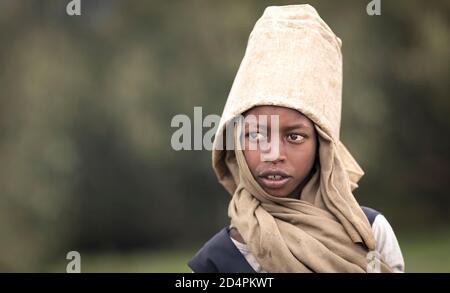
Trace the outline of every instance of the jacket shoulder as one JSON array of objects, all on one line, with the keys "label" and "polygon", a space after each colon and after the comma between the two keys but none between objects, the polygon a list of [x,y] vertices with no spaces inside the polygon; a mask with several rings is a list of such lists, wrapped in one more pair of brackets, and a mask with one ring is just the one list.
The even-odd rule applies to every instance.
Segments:
[{"label": "jacket shoulder", "polygon": [[380,212],[376,210],[369,207],[361,206],[361,208],[366,216],[371,226],[374,222],[376,217],[380,214],[381,214]]},{"label": "jacket shoulder", "polygon": [[255,272],[253,269],[231,240],[229,233],[228,227],[225,227],[216,234],[202,246],[202,247],[192,258],[188,263],[188,265],[194,272],[199,273],[250,273]]}]

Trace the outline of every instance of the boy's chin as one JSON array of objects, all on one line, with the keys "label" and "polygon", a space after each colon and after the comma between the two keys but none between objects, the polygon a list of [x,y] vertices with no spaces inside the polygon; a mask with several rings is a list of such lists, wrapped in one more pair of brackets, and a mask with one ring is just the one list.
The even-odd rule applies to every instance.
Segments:
[{"label": "boy's chin", "polygon": [[281,198],[285,198],[292,197],[289,192],[281,190],[265,190],[267,193],[274,197]]}]

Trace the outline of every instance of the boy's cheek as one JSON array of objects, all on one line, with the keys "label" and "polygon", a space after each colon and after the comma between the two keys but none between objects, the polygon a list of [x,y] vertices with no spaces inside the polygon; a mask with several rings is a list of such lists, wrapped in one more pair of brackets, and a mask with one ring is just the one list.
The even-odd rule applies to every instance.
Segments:
[{"label": "boy's cheek", "polygon": [[260,152],[255,150],[256,151],[249,150],[245,150],[244,153],[244,157],[246,158],[247,164],[252,173],[254,173],[254,171],[260,162]]}]

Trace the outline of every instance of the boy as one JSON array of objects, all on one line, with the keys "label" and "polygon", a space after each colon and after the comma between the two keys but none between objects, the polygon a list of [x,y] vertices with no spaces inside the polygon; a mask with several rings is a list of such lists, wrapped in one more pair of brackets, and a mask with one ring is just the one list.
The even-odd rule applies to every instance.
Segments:
[{"label": "boy", "polygon": [[[213,166],[220,182],[232,196],[228,211],[231,223],[207,242],[188,263],[194,272],[402,272],[404,268],[403,258],[394,233],[384,216],[372,209],[359,206],[352,193],[363,173],[360,167],[339,139],[342,83],[342,65],[341,42],[310,5],[267,7],[250,35],[246,52],[228,97],[214,143]],[[235,147],[223,150],[224,140],[231,136]],[[243,118],[231,127],[238,117]]]}]

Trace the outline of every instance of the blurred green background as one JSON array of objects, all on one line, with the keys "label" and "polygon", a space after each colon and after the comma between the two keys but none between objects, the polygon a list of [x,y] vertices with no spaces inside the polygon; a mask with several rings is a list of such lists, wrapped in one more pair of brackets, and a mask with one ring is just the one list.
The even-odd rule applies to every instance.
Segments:
[{"label": "blurred green background", "polygon": [[[82,16],[67,16],[66,11],[67,0],[0,0],[0,272],[66,272],[66,253],[75,250],[81,252],[81,271],[86,272],[188,272],[187,261],[200,246],[227,223],[228,194],[217,182],[212,170],[209,151],[174,151],[170,145],[170,137],[176,129],[170,127],[171,118],[177,114],[186,114],[193,118],[193,106],[203,106],[203,114],[221,114],[230,87],[243,56],[250,31],[267,5],[301,4],[295,1],[146,1],[82,0]],[[382,0],[381,16],[367,16],[365,7],[370,1],[324,1],[309,1],[343,42],[344,72],[342,139],[366,172],[355,195],[360,203],[382,211],[396,231],[405,259],[407,272],[450,272],[450,149],[449,48],[450,40],[450,1]]]}]

